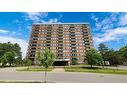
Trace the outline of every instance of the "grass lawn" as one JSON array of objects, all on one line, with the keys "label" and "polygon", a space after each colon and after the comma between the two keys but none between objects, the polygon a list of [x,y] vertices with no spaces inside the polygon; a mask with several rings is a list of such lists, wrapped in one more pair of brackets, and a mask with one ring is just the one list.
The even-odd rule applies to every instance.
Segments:
[{"label": "grass lawn", "polygon": [[53,67],[48,67],[50,68],[46,69],[42,67],[29,67],[29,69],[26,67],[21,69],[16,69],[16,71],[43,71],[47,70],[48,71],[52,71],[53,69]]},{"label": "grass lawn", "polygon": [[97,73],[110,74],[123,74],[127,75],[127,70],[124,70],[118,69],[119,70],[115,69],[105,68],[97,67],[93,67],[93,68],[86,66],[66,66],[65,69],[66,72],[84,72]]}]

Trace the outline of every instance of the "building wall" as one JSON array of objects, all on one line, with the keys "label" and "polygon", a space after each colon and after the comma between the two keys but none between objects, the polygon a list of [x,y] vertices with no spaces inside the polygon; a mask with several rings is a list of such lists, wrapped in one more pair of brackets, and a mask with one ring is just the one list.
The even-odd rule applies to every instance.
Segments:
[{"label": "building wall", "polygon": [[71,61],[72,58],[76,58],[78,59],[78,63],[83,63],[85,54],[86,51],[93,47],[93,43],[92,38],[90,32],[90,25],[85,23],[73,23],[69,24],[69,23],[67,24],[35,24],[32,26],[32,30],[29,42],[28,50],[27,55],[27,57],[34,61],[35,59],[35,53],[42,50],[46,47],[50,48],[56,55],[57,57],[57,59],[69,59],[70,61],[69,61],[71,64]]}]

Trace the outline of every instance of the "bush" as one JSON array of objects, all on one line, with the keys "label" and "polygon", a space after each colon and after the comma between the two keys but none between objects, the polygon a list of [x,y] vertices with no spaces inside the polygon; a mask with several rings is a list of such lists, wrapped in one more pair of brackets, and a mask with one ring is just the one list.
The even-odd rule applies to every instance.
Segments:
[{"label": "bush", "polygon": [[72,65],[77,65],[78,63],[77,62],[77,58],[72,58]]}]

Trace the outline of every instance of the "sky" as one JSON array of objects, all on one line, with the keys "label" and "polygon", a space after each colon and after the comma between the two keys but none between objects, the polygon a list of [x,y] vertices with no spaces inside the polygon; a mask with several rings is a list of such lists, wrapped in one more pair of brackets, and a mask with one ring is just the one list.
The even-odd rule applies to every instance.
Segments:
[{"label": "sky", "polygon": [[9,42],[13,43],[17,43],[20,45],[23,57],[25,57],[28,45],[29,37],[30,37],[31,27],[33,23],[75,23],[90,23],[91,33],[93,37],[93,40],[95,48],[97,49],[99,43],[103,43],[109,48],[117,50],[122,47],[126,45],[127,45],[127,13],[123,12],[0,12],[0,43]]}]

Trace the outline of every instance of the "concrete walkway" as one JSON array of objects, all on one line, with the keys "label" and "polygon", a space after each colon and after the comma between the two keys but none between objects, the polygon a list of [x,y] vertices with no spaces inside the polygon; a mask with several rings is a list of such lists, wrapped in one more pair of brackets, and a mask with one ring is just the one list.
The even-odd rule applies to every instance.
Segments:
[{"label": "concrete walkway", "polygon": [[57,73],[65,72],[65,69],[63,68],[54,68],[52,72],[59,72]]},{"label": "concrete walkway", "polygon": [[7,67],[5,68],[0,68],[0,72],[17,72],[16,69],[22,69],[27,67]]}]

